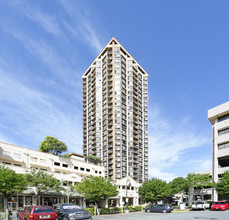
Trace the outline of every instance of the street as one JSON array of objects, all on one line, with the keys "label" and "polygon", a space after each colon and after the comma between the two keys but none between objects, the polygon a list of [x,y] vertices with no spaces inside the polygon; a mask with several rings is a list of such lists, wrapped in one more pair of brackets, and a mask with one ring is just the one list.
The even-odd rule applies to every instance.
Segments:
[{"label": "street", "polygon": [[94,215],[93,220],[106,220],[104,219],[111,220],[129,220],[127,219],[136,220],[143,220],[141,219],[148,220],[153,220],[151,219],[160,220],[210,220],[228,220],[229,218],[229,210],[225,211],[211,211],[207,210],[205,211],[194,211],[184,212],[162,213],[149,213],[141,212],[125,213],[121,214],[107,215],[95,216]]}]

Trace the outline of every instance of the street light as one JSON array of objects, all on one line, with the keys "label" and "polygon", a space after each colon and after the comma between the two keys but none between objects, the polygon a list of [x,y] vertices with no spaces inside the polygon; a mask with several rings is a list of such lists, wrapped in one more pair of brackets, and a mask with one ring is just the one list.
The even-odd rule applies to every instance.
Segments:
[{"label": "street light", "polygon": [[130,188],[131,184],[129,177],[126,181],[126,212],[128,212],[128,208],[127,203],[128,203],[127,192],[127,187],[129,186]]}]

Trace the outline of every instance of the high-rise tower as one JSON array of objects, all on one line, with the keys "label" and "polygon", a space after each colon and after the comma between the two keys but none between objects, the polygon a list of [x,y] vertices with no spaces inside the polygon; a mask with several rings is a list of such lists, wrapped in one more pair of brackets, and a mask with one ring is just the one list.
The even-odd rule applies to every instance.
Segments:
[{"label": "high-rise tower", "polygon": [[148,178],[148,74],[142,68],[121,45],[114,37],[107,45],[83,75],[82,77],[83,81],[83,152],[84,156],[93,155],[102,159],[105,167],[105,176],[109,177],[113,180],[121,179],[127,176],[131,177],[138,182],[142,182]]}]

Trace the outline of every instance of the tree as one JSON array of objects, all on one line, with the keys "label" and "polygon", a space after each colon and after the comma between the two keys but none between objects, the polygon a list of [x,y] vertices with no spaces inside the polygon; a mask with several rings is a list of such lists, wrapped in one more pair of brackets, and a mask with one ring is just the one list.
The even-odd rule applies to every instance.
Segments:
[{"label": "tree", "polygon": [[87,155],[89,156],[85,156],[85,160],[86,160],[97,165],[98,164],[100,164],[104,161],[102,160],[101,159],[97,157],[92,155]]},{"label": "tree", "polygon": [[56,138],[51,136],[47,136],[44,141],[43,140],[40,146],[39,144],[39,151],[43,152],[47,152],[51,153],[55,155],[59,155],[62,154],[62,153],[67,151],[67,147],[64,143],[60,141]]},{"label": "tree", "polygon": [[173,179],[170,183],[171,191],[171,195],[175,195],[176,194],[181,193],[181,201],[183,201],[184,194],[187,192],[188,188],[188,182],[185,178],[181,177],[180,177]]},{"label": "tree", "polygon": [[218,194],[218,195],[223,196],[229,196],[229,172],[227,171],[226,171],[219,180],[216,184],[216,190]]},{"label": "tree", "polygon": [[208,175],[210,174],[197,174],[191,173],[189,174],[188,174],[187,178],[186,178],[188,182],[189,194],[189,205],[191,205],[193,200],[193,198],[194,188],[198,188],[202,190],[206,187],[212,187],[214,185],[213,182],[212,178]]},{"label": "tree", "polygon": [[25,174],[26,179],[28,184],[28,186],[35,187],[36,187],[36,191],[38,198],[38,204],[40,204],[40,194],[41,192],[45,192],[54,191],[59,192],[64,189],[61,185],[60,181],[53,177],[53,175],[48,174],[43,171],[39,171],[34,169],[31,169],[29,173]]},{"label": "tree", "polygon": [[157,178],[153,178],[149,180],[146,180],[139,188],[138,194],[146,201],[144,202],[149,202],[153,203],[157,202],[161,200],[170,194],[171,190],[170,185],[166,183],[167,182]]},{"label": "tree", "polygon": [[9,197],[18,195],[16,194],[19,193],[20,193],[28,188],[26,186],[26,181],[24,175],[22,174],[18,174],[14,171],[4,166],[0,166],[0,192],[3,196],[4,200],[4,208],[6,213],[7,219],[9,218],[8,199]]},{"label": "tree", "polygon": [[174,179],[170,182],[171,190],[171,194],[174,195],[183,191],[187,189],[188,187],[188,183],[186,179],[182,177],[179,177]]},{"label": "tree", "polygon": [[104,177],[98,177],[90,176],[90,178],[83,178],[81,182],[77,185],[75,187],[76,191],[84,196],[87,201],[91,201],[95,203],[96,207],[96,209],[98,209],[97,202],[101,200],[102,199],[107,199],[108,197],[112,197],[118,195],[117,186],[110,181],[110,177],[109,179],[105,179]]}]

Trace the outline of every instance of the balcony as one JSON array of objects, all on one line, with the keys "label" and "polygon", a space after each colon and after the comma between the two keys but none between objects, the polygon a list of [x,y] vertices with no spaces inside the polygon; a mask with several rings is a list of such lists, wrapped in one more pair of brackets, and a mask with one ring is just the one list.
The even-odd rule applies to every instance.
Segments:
[{"label": "balcony", "polygon": [[34,157],[30,157],[30,166],[44,168],[49,168],[50,166],[50,165],[47,160],[47,159],[40,158]]}]

